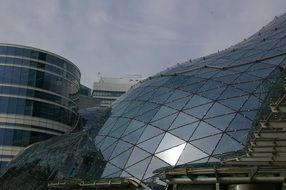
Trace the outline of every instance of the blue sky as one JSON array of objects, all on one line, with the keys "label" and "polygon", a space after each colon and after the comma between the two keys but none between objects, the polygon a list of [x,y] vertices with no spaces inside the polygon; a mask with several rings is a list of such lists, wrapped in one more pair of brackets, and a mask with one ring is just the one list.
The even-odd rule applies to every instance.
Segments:
[{"label": "blue sky", "polygon": [[98,71],[103,76],[111,76],[118,77],[130,74],[141,74],[145,76],[150,76],[176,63],[206,55],[234,44],[248,37],[270,21],[276,16],[281,15],[286,9],[286,0],[157,0],[34,0],[0,0],[0,42],[28,45],[54,52],[72,61],[80,68],[82,75],[82,83],[91,87],[93,82],[98,79]]}]

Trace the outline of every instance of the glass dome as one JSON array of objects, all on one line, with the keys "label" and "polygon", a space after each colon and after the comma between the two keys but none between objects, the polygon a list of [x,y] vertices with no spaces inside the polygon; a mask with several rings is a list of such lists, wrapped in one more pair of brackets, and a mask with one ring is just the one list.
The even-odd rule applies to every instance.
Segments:
[{"label": "glass dome", "polygon": [[286,47],[286,32],[285,14],[273,21],[251,37],[236,45],[217,53],[191,61],[179,64],[156,75],[135,86],[127,93],[113,104],[111,115],[100,131],[95,140],[97,147],[108,162],[101,177],[104,178],[133,176],[146,182],[153,175],[153,171],[158,168],[186,164],[217,162],[224,155],[233,155],[238,151],[244,148],[247,142],[247,138],[252,127],[256,123],[258,114],[269,93],[285,67]]}]

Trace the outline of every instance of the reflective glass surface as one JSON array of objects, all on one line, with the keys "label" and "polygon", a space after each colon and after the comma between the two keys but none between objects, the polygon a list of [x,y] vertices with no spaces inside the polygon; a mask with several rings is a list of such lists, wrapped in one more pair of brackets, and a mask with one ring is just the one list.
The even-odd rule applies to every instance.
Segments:
[{"label": "reflective glass surface", "polygon": [[[277,84],[285,71],[286,61],[286,13],[264,27],[257,33],[240,43],[222,51],[205,57],[179,64],[143,81],[124,94],[112,105],[111,113],[106,122],[100,122],[90,129],[90,131],[102,127],[98,133],[87,133],[84,140],[92,140],[92,146],[79,148],[78,152],[88,149],[99,154],[98,158],[104,163],[93,178],[134,177],[149,185],[158,180],[153,180],[155,170],[164,167],[198,163],[202,164],[216,161],[225,156],[233,156],[245,147],[249,133],[258,122],[261,108],[267,103],[269,94],[273,92],[273,86]],[[42,149],[30,148],[11,163],[11,168],[17,166],[22,168],[24,163],[31,163],[39,158],[41,163],[48,162],[58,162],[53,169],[57,168],[62,162],[58,160],[68,151],[75,149],[60,150],[58,155],[52,154],[46,158],[39,154]],[[79,166],[71,164],[75,171],[81,170]],[[28,154],[32,152],[35,157],[29,158]],[[55,145],[49,146],[52,150]],[[60,138],[56,142],[62,142]]]}]

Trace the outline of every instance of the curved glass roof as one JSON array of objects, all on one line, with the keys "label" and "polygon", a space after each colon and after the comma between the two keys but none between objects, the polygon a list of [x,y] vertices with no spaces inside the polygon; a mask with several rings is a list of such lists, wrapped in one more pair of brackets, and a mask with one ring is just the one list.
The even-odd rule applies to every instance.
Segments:
[{"label": "curved glass roof", "polygon": [[154,170],[162,167],[196,163],[206,163],[219,161],[220,157],[226,154],[231,155],[245,147],[250,129],[255,122],[257,114],[271,89],[285,67],[286,49],[286,14],[273,21],[248,39],[236,45],[217,53],[191,61],[179,64],[156,75],[135,86],[112,106],[112,114],[100,131],[95,141],[103,156],[108,162],[101,178],[133,176],[144,181],[151,177]]}]

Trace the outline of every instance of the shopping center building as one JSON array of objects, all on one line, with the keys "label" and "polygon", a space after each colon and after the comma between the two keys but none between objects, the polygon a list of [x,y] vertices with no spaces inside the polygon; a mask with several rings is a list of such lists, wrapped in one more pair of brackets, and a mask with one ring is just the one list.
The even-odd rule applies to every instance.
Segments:
[{"label": "shopping center building", "polygon": [[203,57],[182,63],[159,73],[134,86],[126,93],[114,102],[111,108],[103,113],[101,118],[90,129],[76,134],[68,135],[34,145],[28,148],[9,163],[8,168],[1,174],[0,183],[7,189],[16,189],[18,183],[27,189],[63,188],[76,189],[99,189],[103,188],[116,189],[183,189],[281,189],[285,181],[286,166],[285,143],[286,136],[285,127],[285,90],[284,85],[286,61],[286,13],[271,22],[249,38],[222,51]]}]

